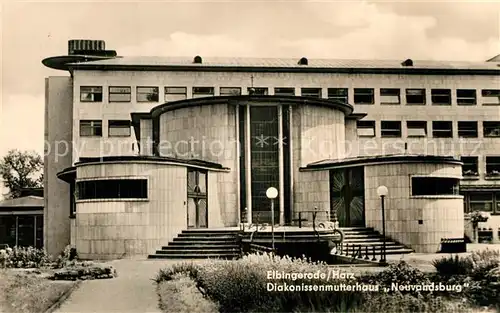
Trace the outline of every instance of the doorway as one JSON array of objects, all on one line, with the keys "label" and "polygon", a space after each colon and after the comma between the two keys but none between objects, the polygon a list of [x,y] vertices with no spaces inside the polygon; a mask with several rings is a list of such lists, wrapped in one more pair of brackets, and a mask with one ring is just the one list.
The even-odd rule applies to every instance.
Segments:
[{"label": "doorway", "polygon": [[353,167],[349,168],[330,170],[330,183],[331,205],[331,216],[336,215],[340,227],[365,227],[365,212],[364,189],[364,167]]},{"label": "doorway", "polygon": [[187,186],[187,222],[188,228],[208,228],[208,210],[207,187],[207,173],[208,172],[196,169],[188,169]]}]

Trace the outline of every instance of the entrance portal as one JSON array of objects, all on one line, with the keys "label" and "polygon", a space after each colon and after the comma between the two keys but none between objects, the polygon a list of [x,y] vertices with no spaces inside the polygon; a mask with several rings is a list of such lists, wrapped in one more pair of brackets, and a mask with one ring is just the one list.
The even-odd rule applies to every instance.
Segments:
[{"label": "entrance portal", "polygon": [[208,228],[208,223],[207,178],[207,172],[193,169],[188,169],[187,186],[187,222],[188,228]]},{"label": "entrance portal", "polygon": [[331,216],[337,215],[340,227],[365,227],[364,196],[364,167],[354,167],[345,169],[331,170],[330,173],[330,183],[331,205]]}]

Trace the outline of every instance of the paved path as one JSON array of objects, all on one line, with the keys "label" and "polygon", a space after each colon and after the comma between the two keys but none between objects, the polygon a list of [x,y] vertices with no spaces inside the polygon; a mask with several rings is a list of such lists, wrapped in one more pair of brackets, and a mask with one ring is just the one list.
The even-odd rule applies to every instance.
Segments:
[{"label": "paved path", "polygon": [[62,305],[56,312],[59,313],[96,313],[119,312],[124,313],[139,312],[144,313],[157,312],[161,312],[158,307],[158,297],[156,293],[154,282],[151,280],[162,267],[179,261],[172,261],[137,259],[125,259],[110,262],[108,263],[117,269],[118,278],[108,279],[84,281]]}]

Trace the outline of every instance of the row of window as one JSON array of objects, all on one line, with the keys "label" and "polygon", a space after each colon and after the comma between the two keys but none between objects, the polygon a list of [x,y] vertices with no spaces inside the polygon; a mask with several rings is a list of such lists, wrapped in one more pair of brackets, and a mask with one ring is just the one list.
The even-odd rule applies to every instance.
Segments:
[{"label": "row of window", "polygon": [[[431,121],[432,131],[432,137],[437,138],[453,138],[453,121]],[[380,121],[381,137],[402,137],[402,121]],[[478,138],[478,121],[457,121],[458,135],[459,137],[470,138]],[[427,137],[427,121],[406,121],[407,137]],[[371,121],[359,120],[357,123],[357,133],[359,137],[374,137],[376,134],[376,121]],[[483,137],[500,137],[500,121],[483,121]]]},{"label": "row of window", "polygon": [[[127,137],[131,136],[131,122],[128,120],[108,120],[108,137]],[[82,137],[97,136],[101,137],[103,135],[102,128],[102,120],[80,120],[80,136]]]},{"label": "row of window", "polygon": [[467,213],[475,211],[482,211],[491,212],[491,214],[500,214],[500,192],[461,192],[464,196],[464,211]]},{"label": "row of window", "polygon": [[[80,102],[103,102],[103,86],[80,86]],[[428,101],[426,97],[426,90],[421,88],[406,88],[404,94],[405,104],[410,105],[425,105]],[[380,88],[379,95],[381,104],[396,105],[402,103],[401,88]],[[110,86],[108,92],[109,102],[131,102],[132,87]],[[159,87],[149,87],[144,86],[136,88],[136,102],[159,102]],[[354,88],[353,104],[375,104],[375,88]],[[452,105],[452,89],[431,89],[431,104],[436,105]],[[477,105],[477,91],[473,89],[456,89],[456,101],[458,105]],[[164,102],[183,100],[187,98],[187,87],[173,87],[164,88]],[[483,104],[500,105],[500,90],[492,89],[483,89],[481,93]],[[347,103],[350,99],[348,88],[328,88],[327,93],[328,99],[336,100]],[[215,96],[215,87],[192,87],[192,98]],[[305,97],[322,98],[322,88],[301,88],[301,95]],[[219,94],[223,96],[242,95],[241,87],[220,87]],[[295,96],[295,88],[291,87],[273,89],[275,95]],[[248,94],[263,95],[268,95],[268,88],[258,87],[252,87],[247,89]]]},{"label": "row of window", "polygon": [[[479,176],[479,156],[466,156],[460,158],[463,163],[464,163],[462,167],[463,175],[470,177],[475,177]],[[485,156],[485,162],[486,176],[493,177],[500,177],[500,156]]]}]

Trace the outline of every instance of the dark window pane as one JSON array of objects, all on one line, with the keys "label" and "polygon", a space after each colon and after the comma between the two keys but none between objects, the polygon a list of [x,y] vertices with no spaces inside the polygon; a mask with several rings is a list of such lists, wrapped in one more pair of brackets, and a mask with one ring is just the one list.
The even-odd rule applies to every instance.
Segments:
[{"label": "dark window pane", "polygon": [[145,199],[148,197],[147,190],[147,180],[143,179],[112,179],[108,180],[99,180],[83,181],[77,182],[77,191],[78,199],[122,199],[126,198],[139,199]]},{"label": "dark window pane", "polygon": [[423,177],[412,177],[412,196],[425,195],[459,195],[459,180],[454,178]]},{"label": "dark window pane", "polygon": [[357,104],[374,104],[374,89],[372,88],[355,88],[354,91],[354,103]]},{"label": "dark window pane", "polygon": [[425,105],[426,104],[426,100],[425,89],[406,89],[406,100],[407,104],[421,105]]}]

